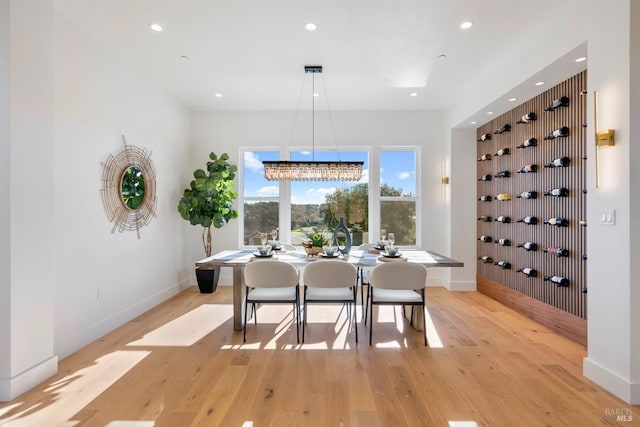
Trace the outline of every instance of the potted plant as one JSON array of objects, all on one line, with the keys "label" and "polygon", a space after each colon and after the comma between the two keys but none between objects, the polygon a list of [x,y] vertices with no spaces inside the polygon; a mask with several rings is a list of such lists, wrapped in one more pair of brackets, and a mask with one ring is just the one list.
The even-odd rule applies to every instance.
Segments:
[{"label": "potted plant", "polygon": [[[211,227],[222,228],[230,220],[238,217],[238,213],[233,207],[233,202],[238,196],[237,192],[233,190],[233,183],[237,170],[236,166],[228,163],[229,156],[226,152],[219,157],[213,151],[209,156],[210,160],[206,166],[206,170],[198,169],[193,173],[194,179],[190,183],[189,188],[185,189],[183,195],[178,204],[178,210],[182,218],[189,221],[193,226],[203,226],[202,239],[206,257],[211,257]],[[196,275],[200,292],[205,293],[212,293],[216,288],[220,272],[219,268],[212,270],[202,270],[196,268]]]},{"label": "potted plant", "polygon": [[303,242],[302,241],[302,245],[308,255],[317,255],[323,252],[323,246],[328,244],[328,240],[321,234],[317,233],[311,237],[309,241]]}]

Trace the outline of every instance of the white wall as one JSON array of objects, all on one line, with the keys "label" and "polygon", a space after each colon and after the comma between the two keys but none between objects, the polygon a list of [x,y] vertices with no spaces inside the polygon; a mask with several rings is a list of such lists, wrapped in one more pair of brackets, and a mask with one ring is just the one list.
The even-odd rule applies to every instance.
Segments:
[{"label": "white wall", "polygon": [[[531,45],[521,45],[519,52],[509,52],[509,76],[520,76],[522,81],[586,41],[588,45],[588,112],[593,111],[592,92],[597,89],[599,96],[599,125],[601,129],[611,128],[616,130],[617,147],[601,151],[601,188],[595,189],[593,123],[589,114],[588,148],[589,164],[587,174],[588,201],[587,205],[588,289],[588,355],[584,364],[584,374],[626,401],[638,403],[638,362],[640,358],[637,329],[631,329],[633,319],[637,319],[637,281],[631,272],[636,270],[638,253],[630,238],[635,229],[631,227],[632,210],[630,200],[639,203],[631,191],[632,173],[639,165],[628,160],[633,158],[630,102],[629,21],[630,0],[574,2],[571,15],[558,14],[553,32],[547,25],[531,36]],[[468,98],[454,106],[449,113],[450,125],[455,126],[494,100],[506,94],[514,87],[513,78],[501,79],[496,77],[472,83],[478,90],[468,92]],[[609,208],[616,209],[616,227],[598,226],[599,211]],[[463,162],[463,153],[452,146],[452,163]],[[458,212],[452,211],[452,223],[465,220]],[[468,156],[473,156],[474,139],[470,139]]]},{"label": "white wall", "polygon": [[[9,135],[10,169],[9,182],[10,194],[8,198],[10,213],[10,282],[7,295],[10,301],[9,323],[2,325],[8,330],[10,366],[6,376],[0,379],[0,398],[17,395],[56,372],[57,360],[53,351],[53,290],[51,279],[54,264],[51,255],[54,251],[53,232],[54,228],[53,211],[54,197],[52,156],[53,152],[53,61],[52,55],[53,11],[51,2],[44,1],[37,4],[33,2],[12,2],[10,6],[10,126]],[[38,256],[37,268],[34,268],[34,256]]]},{"label": "white wall", "polygon": [[477,260],[475,240],[476,232],[476,165],[475,142],[476,138],[475,130],[451,129],[450,160],[451,165],[450,198],[449,220],[447,224],[447,237],[450,248],[447,252],[456,254],[456,259],[464,261],[464,267],[450,269],[450,290],[476,290],[476,272]]},{"label": "white wall", "polygon": [[[0,196],[5,196],[10,188],[9,219],[3,204],[0,210],[0,235],[10,230],[10,239],[0,238],[0,265],[11,265],[0,274],[0,344],[0,400],[10,400],[43,381],[57,371],[57,356],[63,357],[94,340],[179,291],[183,266],[182,239],[184,230],[176,211],[182,184],[175,179],[189,165],[190,113],[173,99],[157,90],[103,47],[93,42],[56,13],[53,0],[33,2],[11,2],[10,21],[6,17],[8,2],[1,2],[0,84],[10,89],[10,129],[2,125],[1,152]],[[138,240],[133,232],[111,234],[112,225],[104,211],[100,194],[103,161],[122,148],[121,134],[126,135],[128,143],[151,150],[157,173],[157,217],[141,230],[142,239]],[[9,123],[4,95],[0,104],[0,123]],[[6,50],[7,21],[10,28],[10,51]],[[5,80],[8,56],[10,60],[11,81]]]},{"label": "white wall", "polygon": [[[9,79],[9,58],[10,54],[9,43],[9,17],[10,13],[9,0],[0,0],[0,200],[10,200],[10,112]],[[11,258],[10,251],[10,205],[6,203],[0,203],[0,348],[6,349],[10,348],[10,262]],[[11,377],[11,356],[9,351],[1,351],[0,356],[0,383],[5,382],[7,378]],[[9,394],[5,390],[2,394]]]},{"label": "white wall", "polygon": [[631,380],[635,387],[631,392],[631,401],[640,403],[640,275],[640,224],[637,220],[640,216],[640,193],[636,184],[640,182],[640,123],[640,81],[640,32],[640,4],[635,0],[631,5],[630,33],[631,33],[629,50],[630,58],[630,127],[629,138],[631,142],[629,159],[630,163],[630,183],[634,183],[630,192],[630,218],[636,219],[631,221],[630,239],[631,269],[630,297],[628,302],[631,312],[630,330],[631,352]]},{"label": "white wall", "polygon": [[[55,263],[55,351],[63,357],[177,292],[182,281],[180,273],[183,268],[182,239],[183,227],[176,209],[183,183],[178,179],[189,165],[190,116],[188,112],[173,99],[154,88],[110,53],[58,16],[55,35],[55,110],[56,114],[54,167],[56,240]],[[109,155],[122,150],[121,134],[126,136],[127,143],[149,150],[157,172],[157,217],[139,231],[142,237],[138,240],[135,232],[111,233],[113,223],[106,217],[100,194],[103,163]]]},{"label": "white wall", "polygon": [[[423,219],[421,237],[422,246],[456,258],[456,253],[449,254],[445,231],[441,225],[447,220],[448,204],[442,200],[442,161],[447,158],[442,114],[438,112],[332,112],[334,128],[340,147],[420,146],[421,152],[422,175],[420,200]],[[239,165],[238,146],[283,148],[290,145],[311,148],[311,123],[306,121],[311,115],[307,112],[300,112],[291,140],[295,112],[263,112],[247,113],[237,112],[203,113],[193,114],[193,169],[204,166],[209,152],[228,152],[233,162]],[[238,221],[233,221],[223,229],[214,231],[213,250],[217,251],[239,244]],[[316,124],[316,147],[335,148],[329,126],[323,127],[317,126],[326,118],[317,112],[318,117]],[[194,260],[203,257],[199,236],[200,230],[193,228],[189,233],[193,242],[189,249]],[[447,285],[446,269],[431,269],[428,282]],[[229,276],[223,271],[222,283],[230,283]],[[187,174],[184,185],[192,178]]]}]

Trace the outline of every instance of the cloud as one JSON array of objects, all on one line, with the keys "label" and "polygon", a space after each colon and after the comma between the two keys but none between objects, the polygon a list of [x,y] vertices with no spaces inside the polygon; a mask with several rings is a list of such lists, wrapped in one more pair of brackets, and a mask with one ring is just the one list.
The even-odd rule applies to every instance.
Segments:
[{"label": "cloud", "polygon": [[316,188],[311,188],[307,190],[307,194],[314,195],[324,196],[328,194],[330,194],[336,191],[336,187],[332,187],[326,188],[327,187]]},{"label": "cloud", "polygon": [[255,173],[261,172],[263,169],[263,165],[256,154],[253,152],[248,151],[244,153],[244,162],[245,168]]},{"label": "cloud", "polygon": [[369,171],[368,169],[364,169],[363,168],[361,177],[358,183],[368,183],[369,181]]},{"label": "cloud", "polygon": [[257,192],[258,196],[263,197],[277,197],[279,194],[279,187],[277,186],[265,186],[257,190]]},{"label": "cloud", "polygon": [[404,180],[410,178],[411,174],[411,172],[406,172],[407,171],[403,172],[397,172],[396,174],[396,178],[402,180]]}]

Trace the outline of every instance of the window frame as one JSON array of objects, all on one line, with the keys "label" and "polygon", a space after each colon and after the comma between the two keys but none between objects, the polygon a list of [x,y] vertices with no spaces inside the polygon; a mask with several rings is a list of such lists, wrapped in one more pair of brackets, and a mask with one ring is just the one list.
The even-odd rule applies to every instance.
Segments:
[{"label": "window frame", "polygon": [[[416,246],[402,246],[407,248],[421,247],[421,239],[422,221],[420,197],[421,193],[421,147],[408,145],[398,146],[385,145],[376,147],[368,146],[341,146],[339,151],[361,151],[366,153],[368,157],[369,215],[368,221],[369,225],[368,235],[370,243],[375,243],[380,233],[380,206],[382,201],[411,201],[415,203],[416,221]],[[244,248],[253,247],[244,244],[244,206],[246,201],[275,201],[279,203],[279,240],[286,242],[291,240],[291,182],[283,181],[277,182],[279,189],[279,197],[260,197],[252,196],[246,197],[244,193],[245,176],[244,165],[244,156],[246,152],[255,151],[266,151],[279,152],[279,160],[289,160],[292,151],[309,151],[309,146],[294,146],[280,147],[272,146],[242,146],[238,147],[240,161],[238,179],[238,210],[240,219],[238,229],[238,248]],[[413,151],[415,155],[414,165],[415,175],[415,196],[385,197],[380,196],[380,170],[381,156],[384,151]],[[335,151],[335,147],[321,147],[315,147],[315,151]]]}]

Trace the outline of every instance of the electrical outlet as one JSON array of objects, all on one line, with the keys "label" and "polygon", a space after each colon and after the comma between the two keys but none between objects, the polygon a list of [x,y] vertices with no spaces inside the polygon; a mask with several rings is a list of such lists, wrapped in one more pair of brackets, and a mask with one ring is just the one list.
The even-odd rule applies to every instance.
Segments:
[{"label": "electrical outlet", "polygon": [[615,225],[615,209],[604,209],[600,211],[600,225],[604,225],[611,226]]}]

